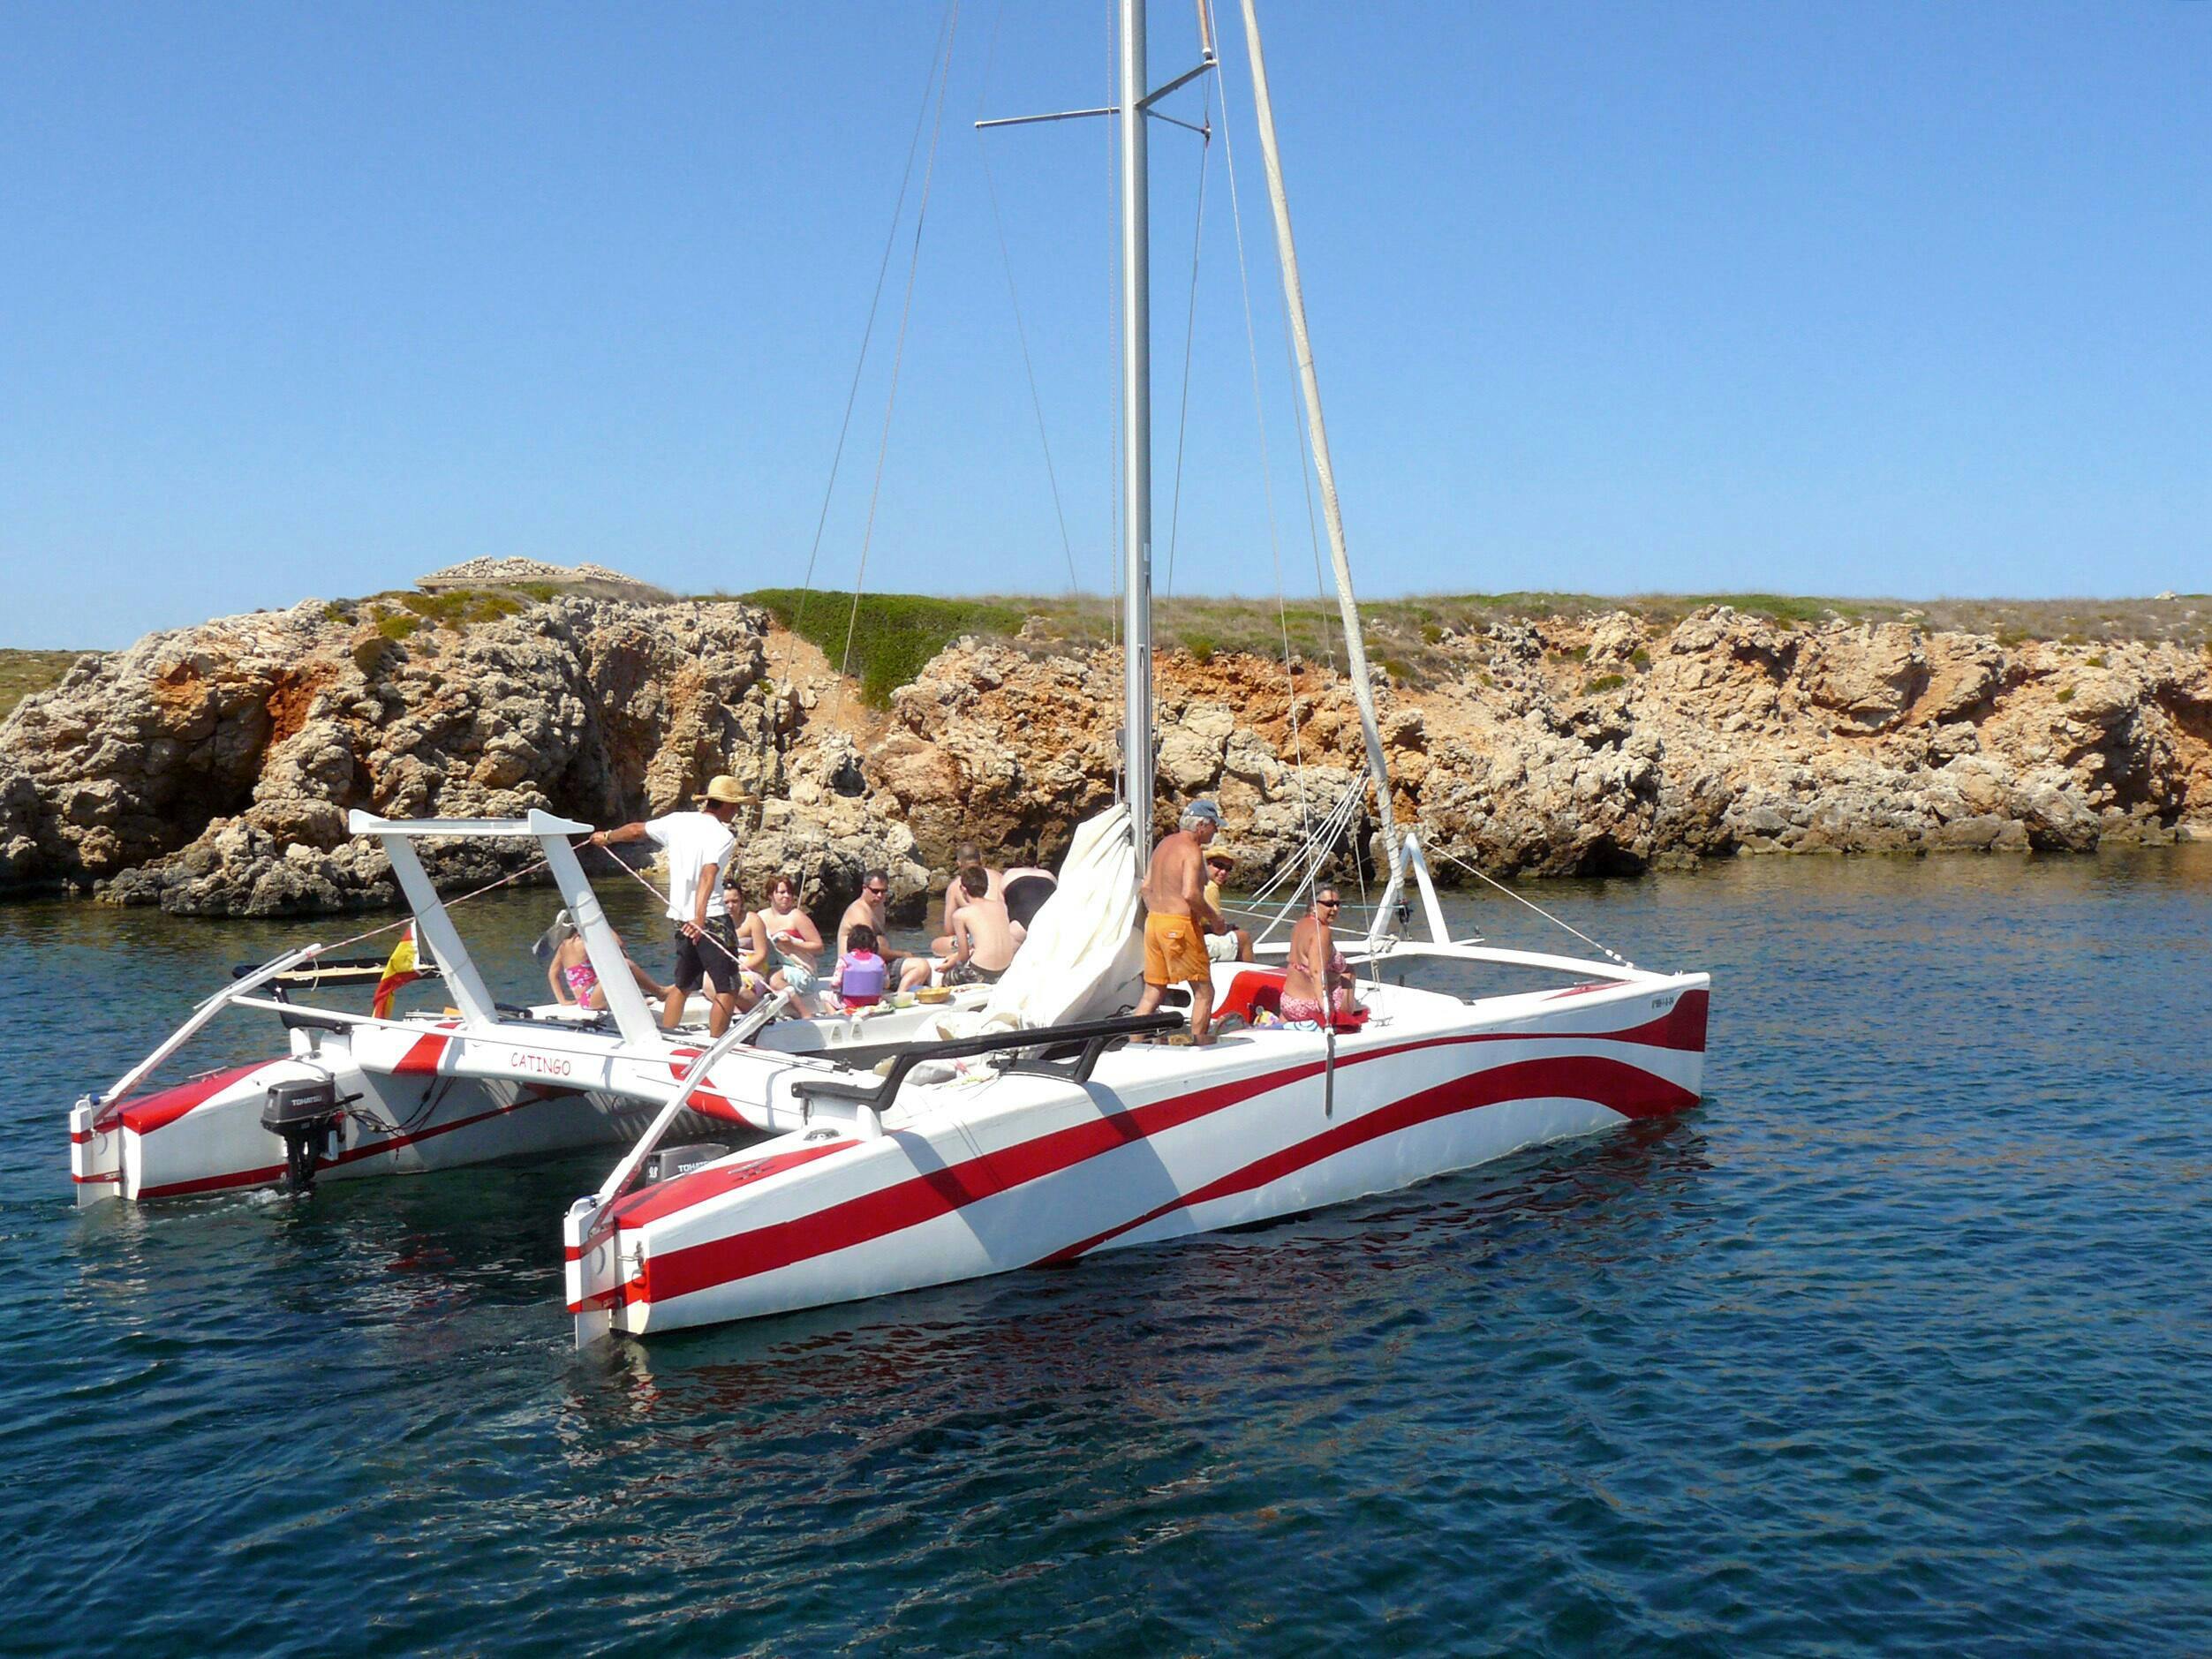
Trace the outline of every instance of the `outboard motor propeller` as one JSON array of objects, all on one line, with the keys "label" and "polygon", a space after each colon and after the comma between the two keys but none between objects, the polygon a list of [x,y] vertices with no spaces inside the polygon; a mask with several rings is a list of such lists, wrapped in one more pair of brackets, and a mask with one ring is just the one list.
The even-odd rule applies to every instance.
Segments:
[{"label": "outboard motor propeller", "polygon": [[286,1151],[286,1188],[294,1192],[311,1191],[319,1163],[328,1156],[344,1110],[333,1080],[326,1075],[276,1082],[268,1088],[261,1120],[263,1127],[283,1138]]}]

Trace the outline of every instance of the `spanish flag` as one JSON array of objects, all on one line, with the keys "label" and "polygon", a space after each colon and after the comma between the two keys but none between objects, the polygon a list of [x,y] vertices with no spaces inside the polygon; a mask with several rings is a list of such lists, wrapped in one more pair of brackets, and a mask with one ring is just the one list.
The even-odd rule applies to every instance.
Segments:
[{"label": "spanish flag", "polygon": [[373,1018],[389,1018],[393,999],[398,990],[421,977],[418,961],[414,924],[411,922],[389,957],[374,994],[372,1007]]}]

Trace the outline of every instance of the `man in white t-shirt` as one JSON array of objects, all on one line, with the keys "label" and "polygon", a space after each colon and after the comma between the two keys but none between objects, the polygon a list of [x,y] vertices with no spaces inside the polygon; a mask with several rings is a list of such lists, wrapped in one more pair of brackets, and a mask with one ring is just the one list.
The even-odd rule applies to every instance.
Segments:
[{"label": "man in white t-shirt", "polygon": [[601,846],[647,839],[666,850],[669,874],[668,918],[675,925],[676,966],[661,1015],[663,1029],[676,1027],[688,995],[705,983],[711,986],[709,1033],[717,1037],[726,1029],[736,1008],[742,983],[741,963],[733,924],[723,898],[721,874],[733,861],[736,841],[729,825],[741,807],[753,803],[732,776],[717,775],[697,799],[700,810],[677,812],[593,833],[590,843]]}]

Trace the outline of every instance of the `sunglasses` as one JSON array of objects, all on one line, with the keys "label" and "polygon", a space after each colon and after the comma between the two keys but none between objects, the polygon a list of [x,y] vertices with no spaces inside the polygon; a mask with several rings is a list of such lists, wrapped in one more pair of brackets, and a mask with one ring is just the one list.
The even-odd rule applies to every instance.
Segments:
[{"label": "sunglasses", "polygon": [[880,895],[887,894],[887,887],[881,886],[870,886],[864,890],[871,894]]},{"label": "sunglasses", "polygon": [[1336,909],[1340,907],[1340,901],[1335,900],[1316,901],[1316,909]]}]

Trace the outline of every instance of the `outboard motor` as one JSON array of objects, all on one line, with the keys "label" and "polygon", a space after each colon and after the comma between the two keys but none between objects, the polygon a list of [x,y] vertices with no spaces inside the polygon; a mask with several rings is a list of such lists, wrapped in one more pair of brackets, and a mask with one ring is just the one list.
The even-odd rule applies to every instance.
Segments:
[{"label": "outboard motor", "polygon": [[311,1190],[318,1164],[328,1156],[344,1110],[333,1078],[323,1076],[276,1082],[268,1087],[261,1116],[262,1127],[282,1137],[286,1148],[286,1189],[297,1192]]},{"label": "outboard motor", "polygon": [[643,1183],[649,1185],[668,1180],[728,1156],[731,1150],[725,1144],[706,1142],[657,1150],[647,1157],[642,1171]]}]

